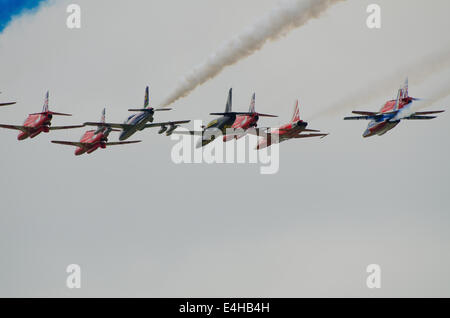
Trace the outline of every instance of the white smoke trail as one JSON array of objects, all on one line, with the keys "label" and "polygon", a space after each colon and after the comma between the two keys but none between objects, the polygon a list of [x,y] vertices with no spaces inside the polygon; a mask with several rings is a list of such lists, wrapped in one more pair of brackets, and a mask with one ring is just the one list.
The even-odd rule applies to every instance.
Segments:
[{"label": "white smoke trail", "polygon": [[312,120],[319,117],[339,115],[344,110],[354,109],[356,107],[360,107],[380,97],[381,95],[391,93],[394,95],[402,82],[408,76],[414,85],[418,85],[437,73],[450,66],[450,46],[444,50],[424,57],[414,62],[396,70],[385,78],[369,83],[363,87],[352,93],[323,110],[316,113],[308,119]]},{"label": "white smoke trail", "polygon": [[436,90],[433,91],[430,95],[431,97],[419,102],[414,108],[413,106],[413,111],[418,111],[431,106],[433,105],[437,102],[449,96],[450,96],[450,83],[446,83],[445,86],[441,87]]},{"label": "white smoke trail", "polygon": [[181,98],[186,96],[198,86],[217,76],[225,67],[232,65],[245,58],[251,55],[262,48],[266,42],[276,40],[285,35],[290,31],[303,25],[313,18],[317,18],[332,5],[345,0],[288,0],[280,3],[269,13],[252,25],[246,28],[241,34],[226,42],[204,62],[196,66],[186,75],[181,78],[173,91],[162,103],[161,107],[166,107]]}]

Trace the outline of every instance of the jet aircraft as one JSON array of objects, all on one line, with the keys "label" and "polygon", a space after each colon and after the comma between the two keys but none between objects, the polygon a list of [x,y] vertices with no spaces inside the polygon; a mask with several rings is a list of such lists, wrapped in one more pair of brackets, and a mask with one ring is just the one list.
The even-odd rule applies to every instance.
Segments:
[{"label": "jet aircraft", "polygon": [[[77,147],[75,151],[76,157],[85,153],[89,154],[100,148],[104,149],[110,146],[116,145],[120,145],[136,143],[141,141],[130,141],[112,142],[108,142],[108,137],[111,131],[121,131],[110,127],[103,126],[99,126],[96,130],[89,130],[84,133],[79,142],[61,141],[57,141],[53,140],[52,143],[73,146]],[[103,109],[101,120],[103,124],[105,121],[105,109]]]},{"label": "jet aircraft", "polygon": [[49,92],[47,91],[42,112],[38,113],[30,114],[27,118],[22,126],[16,125],[0,124],[1,128],[13,129],[14,130],[19,130],[20,132],[17,138],[19,140],[23,140],[28,138],[34,138],[42,132],[47,133],[52,130],[56,130],[78,128],[83,127],[83,125],[61,126],[55,126],[51,127],[51,121],[54,115],[65,116],[71,116],[70,114],[60,113],[49,111]]},{"label": "jet aircraft", "polygon": [[[295,103],[294,112],[292,118],[290,122],[281,126],[278,128],[268,130],[267,128],[259,128],[249,129],[249,133],[256,135],[261,137],[259,141],[256,149],[262,149],[270,146],[275,143],[280,143],[292,139],[299,139],[304,138],[319,137],[323,138],[329,134],[327,133],[322,133],[318,130],[307,129],[308,123],[300,119],[299,110],[298,99]],[[304,132],[313,132],[309,134],[301,134]]]},{"label": "jet aircraft", "polygon": [[144,107],[136,109],[129,109],[129,111],[137,112],[136,114],[129,116],[125,122],[121,124],[117,123],[89,122],[84,123],[84,125],[91,126],[96,126],[116,128],[122,130],[118,140],[122,141],[129,138],[138,131],[154,127],[161,127],[159,133],[166,132],[167,137],[173,133],[173,132],[180,124],[189,123],[191,120],[176,121],[172,121],[157,123],[152,123],[154,119],[153,117],[155,112],[160,111],[169,111],[169,108],[163,109],[155,109],[149,106],[149,88],[147,85],[145,92]]},{"label": "jet aircraft", "polygon": [[391,100],[386,102],[379,112],[357,111],[351,112],[360,116],[345,117],[344,120],[370,120],[367,128],[363,134],[364,139],[375,135],[381,136],[398,125],[401,120],[427,120],[436,118],[436,116],[428,116],[444,112],[443,110],[435,111],[414,112],[410,109],[414,101],[421,100],[409,96],[408,87],[408,79],[406,79],[404,85],[399,89],[395,100]]}]

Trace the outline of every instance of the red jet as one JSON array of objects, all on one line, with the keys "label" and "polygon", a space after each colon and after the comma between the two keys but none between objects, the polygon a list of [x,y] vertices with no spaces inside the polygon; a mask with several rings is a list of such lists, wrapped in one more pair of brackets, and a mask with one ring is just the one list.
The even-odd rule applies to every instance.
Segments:
[{"label": "red jet", "polygon": [[[108,142],[108,137],[111,131],[122,131],[108,126],[98,126],[97,130],[92,130],[86,131],[82,137],[79,142],[59,141],[52,141],[52,143],[72,146],[76,146],[75,155],[77,156],[81,155],[85,153],[89,154],[93,152],[99,148],[105,149],[107,146],[118,145],[137,143],[141,141],[132,141],[112,142]],[[105,109],[103,109],[101,120],[101,123],[105,123]]]},{"label": "red jet", "polygon": [[28,138],[34,138],[42,132],[48,133],[51,130],[56,130],[78,128],[83,127],[83,125],[61,126],[50,127],[53,115],[68,116],[72,116],[69,114],[60,113],[49,111],[48,108],[49,96],[49,92],[47,92],[45,99],[44,105],[41,113],[30,114],[22,126],[14,125],[10,125],[0,124],[0,127],[3,128],[12,129],[21,131],[16,139],[23,140]]},{"label": "red jet", "polygon": [[[249,130],[249,133],[255,134],[262,137],[257,146],[257,150],[262,149],[268,147],[274,143],[280,143],[287,140],[292,139],[297,139],[315,137],[321,137],[323,138],[329,134],[327,133],[322,133],[318,130],[306,129],[308,123],[300,119],[299,112],[298,100],[296,100],[293,116],[290,122],[284,125],[269,132],[265,132],[261,129],[257,128]],[[301,134],[304,132],[315,132],[311,134]]]},{"label": "red jet", "polygon": [[257,123],[260,117],[277,117],[279,116],[257,113],[255,110],[255,92],[252,97],[248,113],[248,115],[237,115],[236,119],[231,128],[237,132],[234,134],[228,134],[223,137],[223,141],[225,142],[229,141],[233,139],[238,139],[245,136],[246,132],[248,129],[257,127]]},{"label": "red jet", "polygon": [[344,120],[370,120],[367,128],[363,134],[364,139],[375,135],[382,136],[399,124],[401,120],[428,120],[436,118],[436,116],[427,116],[444,112],[443,110],[435,111],[415,112],[411,111],[411,106],[413,101],[420,100],[409,96],[408,87],[408,79],[406,79],[403,87],[398,90],[397,99],[386,102],[379,112],[357,111],[351,112],[361,116],[355,116],[345,117]]}]

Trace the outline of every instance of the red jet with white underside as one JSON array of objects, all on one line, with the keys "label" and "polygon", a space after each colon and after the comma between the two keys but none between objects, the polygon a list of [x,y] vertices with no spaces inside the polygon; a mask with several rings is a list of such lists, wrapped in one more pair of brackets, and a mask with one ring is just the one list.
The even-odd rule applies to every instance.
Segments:
[{"label": "red jet with white underside", "polygon": [[[296,100],[293,116],[290,122],[278,128],[274,129],[270,131],[264,131],[265,129],[256,128],[248,130],[250,131],[248,132],[262,137],[259,142],[256,149],[262,149],[270,146],[275,143],[280,143],[287,140],[294,139],[298,139],[316,137],[325,138],[329,133],[322,133],[318,130],[307,129],[308,123],[300,119],[299,112],[298,100]],[[302,134],[305,132],[313,132],[309,134]]]},{"label": "red jet with white underside", "polygon": [[33,138],[43,132],[47,133],[52,130],[57,130],[77,128],[83,127],[83,125],[61,126],[57,126],[51,127],[51,121],[54,115],[67,116],[72,116],[69,114],[59,113],[50,111],[48,110],[49,92],[47,92],[42,112],[38,113],[30,114],[22,126],[18,125],[14,125],[0,124],[1,128],[13,129],[14,130],[19,130],[20,132],[17,138],[19,140],[23,140],[29,138]]},{"label": "red jet with white underside", "polygon": [[231,128],[236,133],[225,135],[223,138],[224,143],[233,139],[238,139],[246,135],[246,130],[257,127],[257,123],[260,117],[277,117],[279,116],[257,113],[255,110],[255,94],[253,94],[250,105],[249,110],[247,115],[237,115],[236,119]]},{"label": "red jet with white underside", "polygon": [[345,117],[344,120],[371,120],[367,128],[363,134],[364,139],[375,135],[381,136],[398,125],[401,120],[427,120],[436,118],[436,116],[427,116],[444,112],[443,110],[437,111],[413,112],[411,109],[412,103],[421,99],[410,97],[408,91],[408,79],[406,79],[403,87],[398,90],[397,99],[386,102],[379,112],[353,111],[352,113],[360,116]]},{"label": "red jet with white underside", "polygon": [[[108,137],[111,131],[122,131],[108,126],[98,126],[97,130],[90,130],[86,131],[82,137],[79,142],[61,141],[52,141],[52,143],[73,146],[77,147],[75,151],[76,157],[85,153],[89,154],[93,152],[99,148],[105,149],[109,146],[137,143],[141,141],[130,141],[112,142],[108,142]],[[101,120],[101,123],[105,123],[105,109],[103,109]]]}]

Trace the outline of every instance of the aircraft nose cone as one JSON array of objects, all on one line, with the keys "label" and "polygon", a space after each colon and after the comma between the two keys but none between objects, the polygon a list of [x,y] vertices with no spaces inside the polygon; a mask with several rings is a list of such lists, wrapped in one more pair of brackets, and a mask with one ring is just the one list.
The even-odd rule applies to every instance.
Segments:
[{"label": "aircraft nose cone", "polygon": [[367,129],[363,134],[362,136],[365,138],[369,137],[370,135],[370,131]]}]

